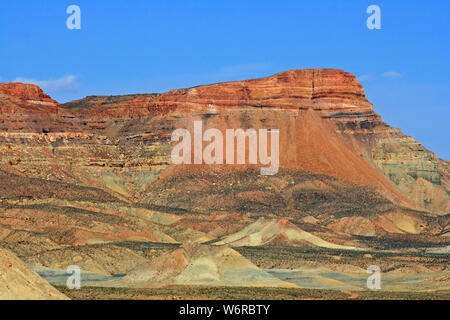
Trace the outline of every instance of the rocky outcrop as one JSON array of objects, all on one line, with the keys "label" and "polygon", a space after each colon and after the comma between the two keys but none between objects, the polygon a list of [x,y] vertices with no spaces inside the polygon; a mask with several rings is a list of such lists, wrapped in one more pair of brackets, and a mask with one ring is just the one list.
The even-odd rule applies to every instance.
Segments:
[{"label": "rocky outcrop", "polygon": [[[436,156],[413,139],[384,123],[365,97],[364,89],[352,74],[337,69],[308,69],[286,71],[267,78],[216,84],[176,90],[161,94],[91,97],[71,102],[60,106],[34,85],[3,84],[0,93],[0,109],[5,110],[0,117],[1,165],[15,173],[24,173],[33,177],[91,185],[133,201],[139,201],[155,177],[170,164],[170,136],[175,128],[192,128],[192,120],[202,120],[207,128],[281,128],[281,167],[326,175],[378,189],[388,200],[438,214],[445,214],[449,211],[448,190],[444,187]],[[40,106],[36,101],[46,104]]]},{"label": "rocky outcrop", "polygon": [[[419,143],[383,122],[365,97],[364,90],[353,75],[336,69],[290,70],[267,78],[209,85],[154,94],[103,97],[94,96],[60,105],[34,85],[0,83],[0,245],[40,270],[63,272],[68,265],[77,264],[84,270],[103,274],[128,273],[110,282],[107,286],[143,288],[168,285],[263,286],[296,286],[278,279],[260,268],[320,268],[332,265],[332,270],[365,272],[367,265],[375,264],[386,270],[415,266],[418,259],[430,270],[444,271],[449,260],[443,255],[449,243],[449,205],[450,167],[448,161],[438,159]],[[171,133],[178,128],[193,130],[193,121],[200,121],[204,129],[280,129],[280,168],[275,176],[261,176],[259,165],[175,165],[171,163]],[[19,260],[0,248],[0,298],[54,297],[50,287]],[[425,249],[442,256],[424,257]],[[439,280],[429,288],[446,288]],[[396,251],[403,255],[385,258]],[[368,255],[358,249],[374,251]]]},{"label": "rocky outcrop", "polygon": [[32,84],[12,83],[2,83],[0,86],[0,133],[9,133],[13,132],[20,133],[28,133],[69,132],[79,131],[79,129],[73,121],[69,113],[65,112],[56,101],[52,99],[37,86]]},{"label": "rocky outcrop", "polygon": [[[183,109],[222,112],[223,108],[237,108],[244,110],[249,107],[269,109],[266,118],[281,118],[279,109],[285,110],[284,117],[289,116],[289,110],[305,110],[310,108],[318,112],[322,118],[335,124],[337,130],[353,148],[353,152],[374,164],[380,169],[396,189],[413,201],[419,207],[440,214],[449,213],[448,192],[442,185],[436,156],[411,137],[402,134],[400,130],[391,127],[384,123],[367,100],[363,89],[354,76],[341,70],[327,69],[319,70],[294,70],[281,73],[268,78],[203,86],[188,89],[172,91],[162,95],[159,99],[164,105]],[[281,123],[278,127],[286,128],[286,123]],[[303,140],[296,139],[297,145]],[[241,112],[252,113],[246,110]],[[348,173],[342,173],[348,177]]]},{"label": "rocky outcrop", "polygon": [[43,90],[37,86],[32,84],[12,83],[0,83],[0,94],[10,98],[13,98],[33,104],[41,105],[52,106],[58,105],[58,103],[43,92]]},{"label": "rocky outcrop", "polygon": [[[381,171],[395,189],[410,199],[420,208],[443,215],[449,211],[448,192],[442,185],[435,155],[416,141],[384,123],[365,97],[364,89],[352,74],[337,69],[308,69],[283,72],[267,78],[216,84],[185,89],[174,90],[163,94],[125,96],[121,97],[91,97],[66,104],[65,108],[76,111],[77,115],[85,120],[90,129],[142,141],[152,137],[166,138],[174,128],[189,125],[195,115],[199,115],[201,119],[207,119],[211,126],[222,127],[270,127],[291,128],[284,132],[291,133],[295,125],[290,124],[301,117],[303,111],[311,109],[332,126],[346,141],[355,155],[363,158]],[[351,180],[357,182],[374,180],[363,174],[372,170],[358,168],[360,179]],[[350,177],[355,175],[338,169],[337,178]],[[304,168],[299,168],[328,174],[330,170],[316,171],[308,166]],[[163,116],[155,122],[154,116]],[[295,140],[295,134],[286,138]],[[294,157],[292,161],[298,163],[299,159]],[[108,119],[115,118],[114,125]],[[152,116],[153,122],[147,121]],[[148,132],[146,138],[143,132]]]},{"label": "rocky outcrop", "polygon": [[283,72],[267,78],[216,84],[185,89],[171,91],[160,96],[158,103],[167,106],[173,106],[190,109],[200,107],[208,106],[241,108],[246,107],[263,107],[287,109],[311,109],[330,112],[372,111],[372,105],[366,100],[363,88],[352,74],[337,69],[308,69],[306,70],[294,70]]}]

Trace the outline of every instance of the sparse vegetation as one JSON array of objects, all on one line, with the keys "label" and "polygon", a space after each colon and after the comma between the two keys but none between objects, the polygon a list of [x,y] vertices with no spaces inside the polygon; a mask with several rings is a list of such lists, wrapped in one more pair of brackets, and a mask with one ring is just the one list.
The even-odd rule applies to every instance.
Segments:
[{"label": "sparse vegetation", "polygon": [[[65,287],[59,286],[56,288],[71,298],[76,300],[99,299],[167,299],[171,300],[190,299],[196,299],[215,300],[213,299],[260,300],[325,299],[338,300],[345,300],[349,298],[363,300],[381,300],[398,299],[402,300],[439,299],[449,299],[449,291],[424,292],[401,292],[371,291],[345,292],[337,290],[302,289],[288,288],[265,288],[243,287],[206,287],[196,286],[156,288],[148,289],[116,288],[83,287],[81,290],[69,290]],[[356,298],[351,298],[352,294]]]}]

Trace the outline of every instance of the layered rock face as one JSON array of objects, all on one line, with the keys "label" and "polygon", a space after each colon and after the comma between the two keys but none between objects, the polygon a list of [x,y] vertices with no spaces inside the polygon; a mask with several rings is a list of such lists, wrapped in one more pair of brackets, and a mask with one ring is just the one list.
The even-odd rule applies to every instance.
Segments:
[{"label": "layered rock face", "polygon": [[[340,70],[328,69],[311,70],[294,70],[281,73],[267,78],[211,85],[171,91],[160,95],[154,95],[143,103],[134,104],[138,98],[128,99],[128,104],[116,103],[112,109],[115,113],[127,115],[134,111],[140,115],[171,114],[185,117],[190,114],[200,114],[217,127],[258,127],[286,128],[282,135],[287,132],[290,136],[285,137],[286,144],[291,144],[292,139],[305,139],[292,133],[298,124],[294,123],[302,117],[302,111],[312,109],[326,122],[333,124],[334,130],[342,136],[350,146],[352,152],[373,164],[382,171],[394,187],[421,208],[437,213],[443,214],[449,212],[448,191],[442,187],[436,156],[411,137],[402,134],[400,130],[390,127],[382,121],[379,115],[374,112],[372,104],[367,101],[363,88],[353,75]],[[333,175],[342,178],[353,176],[355,182],[375,180],[374,176],[366,177],[364,173],[371,170],[355,165],[348,157],[342,160],[359,169],[359,174],[345,171],[342,163],[337,165],[340,169],[316,171],[313,165],[301,165],[300,169]],[[300,156],[285,160],[285,165],[290,162],[300,163],[305,156],[305,147],[296,151]],[[89,116],[96,117],[105,113],[105,108],[90,108]],[[183,121],[167,118],[169,127],[179,127]],[[292,155],[292,146],[285,145],[283,149]],[[316,153],[311,157],[311,161],[319,161]],[[214,119],[217,114],[223,121],[219,121]],[[136,134],[145,129],[135,128]],[[123,105],[121,113],[116,107]],[[294,144],[300,145],[302,141],[296,140]],[[314,141],[315,137],[308,137],[309,141]],[[339,146],[340,151],[346,147]]]},{"label": "layered rock face", "polygon": [[2,83],[0,86],[0,132],[2,136],[7,136],[7,133],[21,133],[25,134],[32,133],[61,132],[69,131],[70,132],[79,131],[70,120],[71,116],[62,109],[58,103],[43,92],[41,88],[33,84],[11,83]]},{"label": "layered rock face", "polygon": [[[372,104],[367,101],[363,88],[353,75],[340,70],[328,69],[319,70],[294,70],[281,73],[268,78],[204,86],[183,90],[175,90],[162,95],[159,100],[166,106],[190,110],[208,107],[213,110],[236,108],[243,110],[250,108],[260,108],[272,110],[267,118],[281,118],[295,111],[311,109],[317,111],[324,120],[334,123],[337,132],[346,140],[356,154],[363,157],[369,162],[375,164],[384,174],[395,188],[421,208],[445,215],[449,210],[448,191],[442,185],[436,156],[411,137],[402,134],[400,130],[390,127],[382,121],[379,115],[374,112]],[[285,123],[278,121],[280,128],[286,128]],[[318,162],[320,157],[316,153],[315,158]],[[306,167],[310,171],[316,171],[310,167]],[[293,143],[302,144],[301,140]],[[309,137],[312,141],[315,137]],[[300,159],[294,159],[298,163]]]},{"label": "layered rock face", "polygon": [[171,91],[162,95],[159,100],[163,105],[190,108],[200,107],[210,104],[220,107],[265,107],[287,109],[306,109],[311,108],[315,110],[331,112],[343,111],[347,112],[358,111],[372,111],[372,106],[365,98],[364,90],[354,76],[341,70],[327,69],[310,69],[308,70],[294,70],[281,73],[267,78],[218,84]]},{"label": "layered rock face", "polygon": [[25,101],[29,103],[52,106],[56,106],[58,103],[43,92],[43,90],[37,86],[32,84],[12,83],[0,83],[0,93],[10,98],[16,98],[21,101]]},{"label": "layered rock face", "polygon": [[[127,274],[102,285],[144,288],[165,285],[296,286],[290,277],[285,281],[261,269],[320,269],[327,273],[359,271],[365,279],[367,265],[379,265],[383,270],[395,270],[405,280],[405,270],[433,272],[433,279],[428,288],[448,289],[448,250],[450,230],[449,200],[450,166],[448,161],[438,159],[418,142],[384,123],[367,100],[363,89],[354,76],[341,70],[322,69],[318,70],[292,70],[261,79],[216,84],[172,91],[166,93],[117,96],[94,96],[60,105],[35,85],[0,83],[0,297],[13,298],[41,297],[63,298],[26,266],[25,261],[44,277],[50,274],[65,274],[65,268],[73,264],[98,275]],[[171,161],[172,132],[183,127],[192,133],[195,120],[205,129],[216,128],[226,137],[225,129],[279,129],[279,171],[274,175],[261,175],[261,164],[176,165]],[[245,147],[247,164],[250,151],[248,140]],[[19,291],[11,290],[11,284],[18,285]],[[320,289],[326,279],[320,277]],[[410,285],[416,291],[418,282]]]},{"label": "layered rock face", "polygon": [[267,78],[209,85],[171,91],[163,94],[131,95],[116,97],[89,97],[62,105],[58,104],[33,85],[0,84],[1,111],[0,122],[0,150],[3,169],[13,174],[96,187],[125,201],[142,201],[146,196],[146,192],[154,179],[170,165],[171,133],[177,128],[192,128],[193,120],[202,120],[205,128],[280,128],[281,168],[311,172],[374,188],[389,200],[413,208],[443,215],[449,211],[448,191],[442,183],[436,156],[416,141],[384,123],[365,97],[364,90],[353,75],[337,69],[289,70]]}]

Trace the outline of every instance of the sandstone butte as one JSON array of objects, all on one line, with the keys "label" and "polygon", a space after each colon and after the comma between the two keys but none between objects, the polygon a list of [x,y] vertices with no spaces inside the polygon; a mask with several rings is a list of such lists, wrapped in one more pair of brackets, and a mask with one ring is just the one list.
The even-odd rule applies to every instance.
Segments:
[{"label": "sandstone butte", "polygon": [[[280,168],[329,176],[375,190],[388,200],[408,208],[425,211],[439,216],[449,212],[448,162],[439,159],[417,141],[384,123],[366,98],[364,90],[354,75],[337,69],[308,69],[286,71],[266,78],[215,84],[175,90],[160,94],[143,94],[119,96],[92,96],[63,104],[57,103],[36,86],[28,84],[10,83],[0,84],[0,148],[2,155],[0,164],[5,172],[96,187],[127,201],[145,201],[152,179],[145,182],[136,178],[146,172],[161,179],[157,183],[187,173],[212,169],[205,166],[170,166],[170,134],[177,128],[192,128],[193,120],[203,120],[205,128],[280,128]],[[123,186],[106,177],[112,171],[125,181]],[[217,170],[240,171],[245,167],[227,166]]]}]

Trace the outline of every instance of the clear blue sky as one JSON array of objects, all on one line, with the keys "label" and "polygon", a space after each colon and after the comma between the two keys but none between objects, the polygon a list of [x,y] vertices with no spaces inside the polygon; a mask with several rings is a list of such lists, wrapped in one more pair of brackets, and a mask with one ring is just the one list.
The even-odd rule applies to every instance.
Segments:
[{"label": "clear blue sky", "polygon": [[[449,159],[450,79],[449,49],[450,29],[450,1],[363,0],[271,1],[229,0],[165,1],[35,0],[31,1],[0,1],[0,83],[18,80],[38,82],[55,100],[63,102],[91,95],[162,92],[172,89],[216,82],[260,77],[291,69],[329,67],[343,69],[359,76],[368,97],[383,120],[415,138],[442,158]],[[371,3],[381,6],[382,30],[369,30],[366,26],[366,9]],[[66,25],[66,7],[76,3],[81,9],[81,30],[67,30]]]}]

